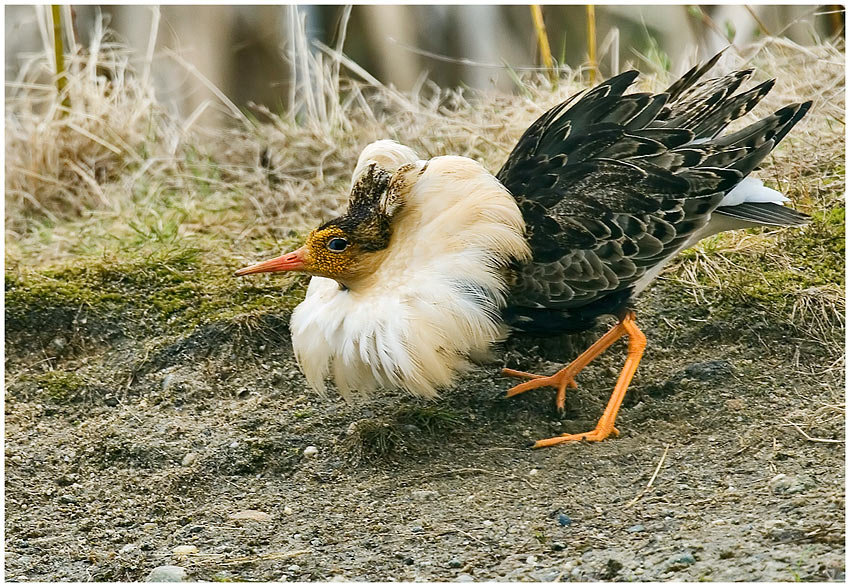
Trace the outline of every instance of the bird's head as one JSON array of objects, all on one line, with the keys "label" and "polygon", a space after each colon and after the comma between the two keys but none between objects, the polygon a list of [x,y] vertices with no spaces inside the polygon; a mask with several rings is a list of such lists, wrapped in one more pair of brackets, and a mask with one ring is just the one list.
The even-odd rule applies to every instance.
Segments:
[{"label": "bird's head", "polygon": [[355,181],[351,192],[348,209],[344,215],[324,223],[309,234],[303,246],[289,253],[236,271],[237,276],[266,272],[297,271],[333,279],[346,286],[373,272],[379,264],[390,240],[392,217],[403,205],[403,195],[409,184],[424,167],[424,160],[402,166],[393,174],[373,162],[366,166]]}]

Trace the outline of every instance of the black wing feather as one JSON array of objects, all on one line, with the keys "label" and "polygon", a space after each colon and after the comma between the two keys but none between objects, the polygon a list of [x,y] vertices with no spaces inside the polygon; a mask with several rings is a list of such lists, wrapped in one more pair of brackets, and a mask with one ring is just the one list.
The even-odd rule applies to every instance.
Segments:
[{"label": "black wing feather", "polygon": [[[547,111],[524,133],[497,176],[517,200],[526,222],[533,260],[517,268],[506,319],[519,328],[536,329],[542,315],[563,327],[567,314],[574,317],[579,329],[596,313],[605,313],[628,302],[634,285],[645,273],[672,255],[704,226],[725,195],[753,170],[809,108],[811,103],[790,105],[737,132],[717,137],[728,124],[749,112],[773,86],[772,79],[738,95],[734,93],[753,72],[748,69],[698,83],[720,57],[720,53],[703,65],[694,67],[662,94],[624,93],[639,75],[634,71],[623,73]],[[767,208],[737,206],[718,211],[750,221],[799,221],[804,215]]]}]

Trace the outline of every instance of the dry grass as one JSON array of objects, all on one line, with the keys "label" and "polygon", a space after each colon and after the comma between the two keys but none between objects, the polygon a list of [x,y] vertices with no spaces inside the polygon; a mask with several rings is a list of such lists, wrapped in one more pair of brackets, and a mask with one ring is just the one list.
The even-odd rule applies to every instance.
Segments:
[{"label": "dry grass", "polygon": [[[147,60],[137,72],[129,55],[103,32],[90,47],[68,56],[67,109],[51,83],[48,53],[31,57],[19,78],[9,84],[6,106],[6,265],[34,268],[71,262],[81,257],[135,254],[158,247],[191,246],[210,262],[236,265],[279,248],[281,242],[336,213],[345,202],[352,167],[362,146],[373,140],[389,137],[409,145],[425,157],[446,154],[470,156],[495,172],[523,130],[544,110],[582,88],[581,71],[561,67],[559,84],[553,89],[542,72],[516,75],[516,94],[477,93],[439,88],[425,79],[408,95],[383,85],[341,53],[342,41],[311,54],[302,35],[292,47],[299,82],[293,85],[287,112],[278,113],[257,105],[245,114],[228,105],[234,120],[229,129],[197,128],[197,112],[184,119],[174,118],[155,98]],[[757,79],[777,77],[777,85],[749,121],[790,102],[814,99],[812,111],[773,154],[760,175],[789,196],[798,207],[816,216],[812,226],[801,231],[740,231],[708,240],[667,273],[697,300],[747,298],[772,287],[776,294],[757,301],[803,325],[814,340],[835,342],[843,332],[844,297],[843,242],[833,242],[843,231],[844,131],[844,48],[825,44],[804,48],[783,40],[769,39],[728,56],[726,66],[755,66]],[[672,80],[658,72],[641,79],[640,88],[661,90]],[[798,266],[801,272],[824,271],[810,280],[784,275],[781,283],[774,282],[778,270]],[[806,257],[818,260],[806,268]]]},{"label": "dry grass", "polygon": [[133,172],[143,169],[149,173],[157,173],[163,162],[171,163],[175,156],[176,122],[167,116],[156,100],[150,80],[140,79],[130,65],[130,55],[105,34],[96,36],[96,43],[87,51],[68,56],[68,82],[58,97],[49,60],[42,54],[28,59],[17,79],[7,83],[6,134],[6,230],[25,230],[30,222],[46,219],[55,222],[75,217],[90,209],[114,209],[135,178]]}]

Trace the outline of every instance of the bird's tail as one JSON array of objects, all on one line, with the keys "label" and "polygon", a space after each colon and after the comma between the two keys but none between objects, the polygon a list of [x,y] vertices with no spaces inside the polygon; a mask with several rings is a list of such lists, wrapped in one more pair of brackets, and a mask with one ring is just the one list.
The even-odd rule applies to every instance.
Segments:
[{"label": "bird's tail", "polygon": [[[733,220],[758,225],[781,226],[800,226],[808,223],[811,218],[807,215],[782,205],[789,200],[778,192],[764,186],[760,180],[748,176],[724,197],[714,212]],[[753,170],[803,117],[808,111],[812,103],[808,102],[785,106],[773,114],[734,133],[715,139],[713,143],[732,153],[741,149],[748,154],[728,165],[747,175]]]}]

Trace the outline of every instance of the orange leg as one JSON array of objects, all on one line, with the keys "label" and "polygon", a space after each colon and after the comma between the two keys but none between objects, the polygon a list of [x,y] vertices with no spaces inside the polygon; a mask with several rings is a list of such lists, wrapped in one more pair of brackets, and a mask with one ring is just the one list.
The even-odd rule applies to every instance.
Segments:
[{"label": "orange leg", "polygon": [[628,355],[614,389],[603,414],[594,429],[586,433],[576,434],[564,434],[557,437],[540,440],[535,443],[534,448],[539,448],[567,442],[586,440],[587,441],[601,441],[608,437],[611,433],[620,434],[614,426],[616,417],[628,387],[634,375],[642,357],[646,344],[646,339],[635,323],[635,317],[633,312],[629,312],[618,326],[622,326],[629,338]]},{"label": "orange leg", "polygon": [[571,363],[555,374],[547,377],[509,369],[503,369],[502,374],[506,376],[530,378],[531,381],[520,384],[508,390],[507,397],[511,397],[538,387],[552,386],[557,388],[556,405],[559,410],[563,411],[565,406],[566,386],[577,388],[574,377],[594,359],[605,351],[615,342],[628,332],[623,321],[612,328]]}]

